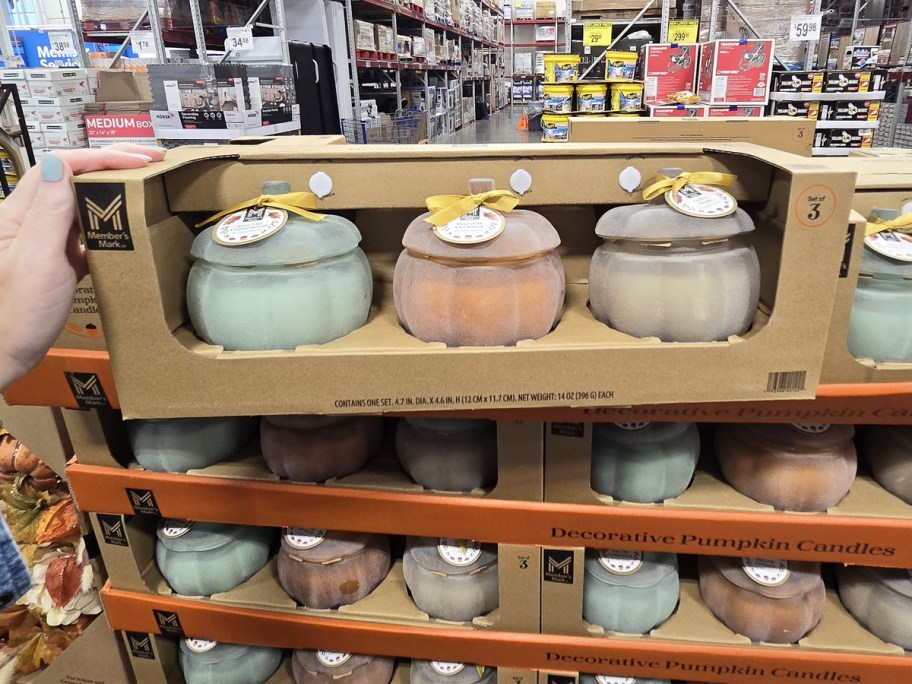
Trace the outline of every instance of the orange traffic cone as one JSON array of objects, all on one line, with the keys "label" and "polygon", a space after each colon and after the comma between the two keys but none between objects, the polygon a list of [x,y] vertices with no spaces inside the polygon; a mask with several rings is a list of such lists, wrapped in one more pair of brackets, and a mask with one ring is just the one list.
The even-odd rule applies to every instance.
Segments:
[{"label": "orange traffic cone", "polygon": [[524,109],[518,124],[517,130],[522,131],[529,131],[529,121],[527,113],[525,109]]}]

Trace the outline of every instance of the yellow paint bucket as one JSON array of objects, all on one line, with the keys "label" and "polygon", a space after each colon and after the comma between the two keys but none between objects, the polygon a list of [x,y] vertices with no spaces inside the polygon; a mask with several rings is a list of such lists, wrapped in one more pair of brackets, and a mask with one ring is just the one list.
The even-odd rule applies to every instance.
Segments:
[{"label": "yellow paint bucket", "polygon": [[615,112],[607,114],[609,117],[626,118],[640,118],[640,113],[621,113]]},{"label": "yellow paint bucket", "polygon": [[611,111],[629,112],[641,110],[643,105],[643,91],[644,87],[642,83],[611,83]]},{"label": "yellow paint bucket", "polygon": [[603,83],[593,84],[586,84],[578,83],[576,87],[577,101],[577,110],[581,112],[603,112],[607,110],[607,85]]},{"label": "yellow paint bucket", "polygon": [[542,142],[566,142],[569,138],[569,117],[566,115],[552,114],[542,114]]},{"label": "yellow paint bucket", "polygon": [[631,80],[634,78],[637,59],[637,53],[629,51],[608,51],[606,54],[606,80],[610,81],[619,80]]},{"label": "yellow paint bucket", "polygon": [[547,84],[543,86],[544,98],[544,111],[564,113],[573,111],[573,101],[574,89],[573,85],[567,85]]},{"label": "yellow paint bucket", "polygon": [[580,59],[580,55],[570,54],[563,54],[548,53],[544,54],[545,72],[544,83],[575,83],[578,77]]}]

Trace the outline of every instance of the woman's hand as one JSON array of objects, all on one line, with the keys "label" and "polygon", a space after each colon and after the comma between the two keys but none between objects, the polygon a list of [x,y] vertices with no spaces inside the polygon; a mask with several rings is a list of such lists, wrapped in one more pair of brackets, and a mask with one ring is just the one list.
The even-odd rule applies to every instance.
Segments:
[{"label": "woman's hand", "polygon": [[72,176],[99,170],[139,168],[165,157],[164,149],[130,144],[120,144],[101,149],[63,150],[45,155],[40,164],[30,170],[20,179],[14,192],[0,206],[0,323],[3,331],[0,335],[0,390],[26,373],[41,360],[62,330],[71,308],[77,283],[87,274],[85,256],[75,222],[75,199],[71,185]]}]

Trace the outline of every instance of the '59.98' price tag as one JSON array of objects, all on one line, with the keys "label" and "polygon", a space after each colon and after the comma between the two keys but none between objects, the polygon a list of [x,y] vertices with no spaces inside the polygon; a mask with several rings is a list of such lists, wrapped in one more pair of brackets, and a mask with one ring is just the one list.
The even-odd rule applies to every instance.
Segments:
[{"label": "'59.98' price tag", "polygon": [[789,40],[796,41],[814,41],[819,40],[821,28],[821,14],[811,14],[807,15],[796,15],[791,18],[789,34]]}]

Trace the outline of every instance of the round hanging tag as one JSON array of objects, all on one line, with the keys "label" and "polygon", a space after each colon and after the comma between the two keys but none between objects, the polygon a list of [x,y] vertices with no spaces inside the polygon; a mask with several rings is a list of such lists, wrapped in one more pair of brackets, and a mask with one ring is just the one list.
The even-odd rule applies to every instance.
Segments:
[{"label": "round hanging tag", "polygon": [[461,663],[456,663],[436,661],[431,661],[431,668],[437,673],[446,676],[454,675],[462,671],[465,667],[465,665]]},{"label": "round hanging tag", "polygon": [[295,528],[288,530],[285,534],[285,540],[294,548],[302,550],[306,550],[316,547],[324,541],[327,530],[323,529]]},{"label": "round hanging tag", "polygon": [[617,427],[623,430],[630,431],[638,431],[642,430],[646,428],[652,424],[652,422],[624,422],[620,423],[614,423]]},{"label": "round hanging tag", "polygon": [[633,677],[627,677],[603,675],[597,675],[596,680],[597,684],[635,684],[637,680]]},{"label": "round hanging tag", "polygon": [[676,192],[669,190],[665,195],[666,202],[674,209],[683,214],[699,218],[721,218],[734,213],[737,208],[737,202],[734,197],[724,190],[713,186],[698,184],[688,184]]},{"label": "round hanging tag", "polygon": [[352,654],[346,653],[318,650],[316,656],[319,662],[328,667],[338,667],[350,660]]},{"label": "round hanging tag", "polygon": [[185,643],[189,650],[195,653],[203,653],[212,649],[217,645],[216,641],[197,639],[191,639],[187,638]]},{"label": "round hanging tag", "polygon": [[443,226],[433,228],[434,232],[441,240],[454,244],[475,244],[489,241],[502,233],[506,225],[506,218],[499,212],[482,205],[470,212],[454,220]]},{"label": "round hanging tag", "polygon": [[787,561],[783,560],[751,558],[747,557],[742,559],[742,564],[744,572],[755,582],[761,585],[769,587],[775,587],[784,584],[788,579],[790,575]]},{"label": "round hanging tag", "polygon": [[481,555],[480,543],[469,540],[460,540],[445,538],[441,538],[437,548],[439,554],[444,561],[450,565],[458,567],[466,567],[471,565],[477,561]]},{"label": "round hanging tag", "polygon": [[865,245],[874,251],[884,256],[901,261],[912,262],[912,235],[894,231],[884,231],[865,237]]},{"label": "round hanging tag", "polygon": [[212,229],[211,236],[214,242],[226,246],[239,246],[256,242],[264,239],[278,232],[287,222],[288,214],[285,210],[266,206],[262,207],[249,207],[226,216]]},{"label": "round hanging tag", "polygon": [[631,575],[639,571],[643,564],[643,552],[639,551],[615,550],[602,550],[599,555],[599,562],[603,568],[615,575]]},{"label": "round hanging tag", "polygon": [[172,539],[181,537],[189,532],[193,524],[192,522],[186,520],[171,519],[166,520],[162,528],[162,534],[167,538],[171,538]]},{"label": "round hanging tag", "polygon": [[799,431],[809,434],[821,434],[828,431],[832,425],[828,424],[793,424],[793,428]]}]

